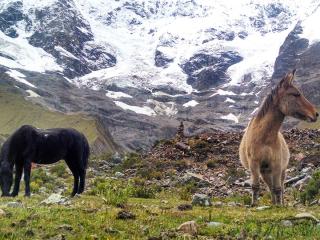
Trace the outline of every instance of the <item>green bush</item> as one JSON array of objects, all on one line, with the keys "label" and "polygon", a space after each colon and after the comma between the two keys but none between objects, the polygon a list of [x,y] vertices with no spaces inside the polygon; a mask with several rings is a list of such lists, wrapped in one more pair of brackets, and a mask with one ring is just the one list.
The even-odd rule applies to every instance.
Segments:
[{"label": "green bush", "polygon": [[192,195],[197,191],[197,187],[195,182],[193,181],[185,185],[179,189],[178,194],[181,200],[183,200],[187,201],[191,200]]},{"label": "green bush", "polygon": [[137,174],[143,178],[146,179],[150,180],[153,179],[161,180],[162,176],[163,178],[163,173],[159,171],[154,170],[149,168],[142,168],[138,170]]},{"label": "green bush", "polygon": [[145,179],[144,178],[136,177],[135,178],[134,177],[130,183],[131,187],[132,185],[131,196],[137,198],[155,198],[156,193],[162,190],[160,186],[158,190],[155,185],[147,185],[147,183]]},{"label": "green bush", "polygon": [[305,204],[305,203],[310,202],[315,199],[318,195],[319,194],[320,182],[320,171],[316,171],[312,176],[312,177],[306,186],[304,190],[300,195],[300,198],[301,202]]},{"label": "green bush", "polygon": [[155,198],[156,191],[154,187],[148,186],[134,186],[132,189],[132,197],[139,198]]},{"label": "green bush", "polygon": [[132,190],[131,186],[124,182],[118,180],[108,179],[97,178],[94,182],[90,194],[100,196],[104,198],[108,204],[115,206],[126,204],[130,195],[132,191]]},{"label": "green bush", "polygon": [[66,164],[63,162],[56,164],[51,168],[51,173],[52,173],[59,177],[65,177],[67,173],[66,168]]},{"label": "green bush", "polygon": [[124,169],[127,169],[139,166],[140,164],[141,166],[142,160],[139,154],[135,153],[128,153],[125,157],[123,163],[122,162],[121,167],[124,171]]},{"label": "green bush", "polygon": [[211,169],[216,167],[216,165],[217,165],[215,160],[211,159],[212,160],[208,160],[206,164],[208,168],[210,168]]}]

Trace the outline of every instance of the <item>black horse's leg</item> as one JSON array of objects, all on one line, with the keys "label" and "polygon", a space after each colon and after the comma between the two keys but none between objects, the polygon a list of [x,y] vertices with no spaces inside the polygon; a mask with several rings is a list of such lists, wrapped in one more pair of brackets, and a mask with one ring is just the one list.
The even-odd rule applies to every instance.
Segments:
[{"label": "black horse's leg", "polygon": [[29,197],[30,195],[30,183],[31,167],[31,160],[27,160],[26,162],[25,160],[24,167],[24,173],[25,189],[25,196]]},{"label": "black horse's leg", "polygon": [[80,183],[79,188],[77,193],[80,194],[84,191],[85,181],[86,170],[84,169],[82,170],[80,170]]},{"label": "black horse's leg", "polygon": [[79,175],[77,171],[73,171],[75,172],[72,172],[74,177],[74,185],[73,190],[71,194],[72,197],[76,195],[74,194],[77,194],[79,186]]},{"label": "black horse's leg", "polygon": [[14,197],[18,195],[19,191],[20,183],[22,175],[23,165],[19,163],[16,163],[15,166],[16,170],[15,177],[14,187],[12,192],[11,195],[12,196]]},{"label": "black horse's leg", "polygon": [[71,194],[71,197],[76,196],[74,195],[78,193],[79,183],[79,171],[76,165],[74,165],[72,161],[69,158],[65,160],[74,177],[74,185],[73,190]]}]

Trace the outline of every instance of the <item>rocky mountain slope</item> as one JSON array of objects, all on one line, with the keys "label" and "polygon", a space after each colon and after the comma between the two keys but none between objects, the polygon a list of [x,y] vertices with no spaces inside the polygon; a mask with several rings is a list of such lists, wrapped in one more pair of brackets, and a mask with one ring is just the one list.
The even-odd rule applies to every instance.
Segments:
[{"label": "rocky mountain slope", "polygon": [[144,149],[149,147],[158,139],[171,137],[180,120],[184,120],[189,134],[195,134],[214,129],[242,129],[253,114],[265,92],[289,70],[297,68],[297,78],[308,98],[319,105],[319,82],[318,63],[319,41],[316,24],[320,17],[319,2],[315,0],[304,1],[303,7],[299,1],[252,1],[246,0],[236,1],[231,5],[224,1],[181,0],[153,1],[143,0],[127,1],[123,0],[113,1],[107,4],[102,0],[89,1],[83,0],[47,0],[43,1],[25,0],[5,0],[0,2],[0,80],[35,104],[39,104],[53,110],[65,113],[80,112],[97,119],[105,131],[109,132],[107,141],[114,141],[125,149]]}]

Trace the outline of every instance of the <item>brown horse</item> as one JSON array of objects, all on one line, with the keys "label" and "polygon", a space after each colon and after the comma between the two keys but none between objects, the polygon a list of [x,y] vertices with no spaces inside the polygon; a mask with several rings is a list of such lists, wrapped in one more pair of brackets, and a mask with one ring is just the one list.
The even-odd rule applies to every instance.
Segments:
[{"label": "brown horse", "polygon": [[283,197],[285,173],[289,160],[290,155],[288,147],[282,135],[279,130],[284,120],[285,116],[291,116],[298,119],[313,122],[317,120],[318,114],[315,108],[302,94],[296,86],[292,83],[295,73],[295,69],[292,73],[288,73],[271,92],[265,99],[260,108],[256,116],[251,120],[246,129],[241,142],[239,152],[242,165],[251,171],[252,189],[252,206],[256,205],[259,193],[260,183],[260,175],[268,186],[272,196],[272,203],[283,205]]}]

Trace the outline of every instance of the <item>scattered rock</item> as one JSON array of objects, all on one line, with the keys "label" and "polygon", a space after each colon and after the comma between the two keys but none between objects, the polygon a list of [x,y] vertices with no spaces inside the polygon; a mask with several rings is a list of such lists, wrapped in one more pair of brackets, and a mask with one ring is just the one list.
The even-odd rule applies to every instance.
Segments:
[{"label": "scattered rock", "polygon": [[211,198],[208,196],[204,194],[195,194],[194,196],[193,194],[192,201],[192,205],[196,205],[208,207],[206,206],[212,206]]},{"label": "scattered rock", "polygon": [[210,222],[206,225],[209,227],[219,227],[225,224],[222,223],[220,222]]},{"label": "scattered rock", "polygon": [[25,234],[27,237],[33,237],[35,234],[33,230],[29,229],[28,229]]},{"label": "scattered rock", "polygon": [[111,227],[107,228],[105,230],[106,233],[111,234],[119,234],[120,232],[120,231]]},{"label": "scattered rock", "polygon": [[182,232],[186,234],[192,235],[196,235],[197,233],[197,226],[195,222],[196,221],[187,221],[189,222],[182,223],[177,229],[177,230]]},{"label": "scattered rock", "polygon": [[130,219],[134,219],[137,217],[132,213],[131,212],[124,210],[120,210],[122,211],[118,212],[117,217],[117,219],[121,219],[123,220]]},{"label": "scattered rock", "polygon": [[182,204],[177,207],[179,211],[180,210],[181,211],[192,210],[192,208],[193,208],[191,204]]},{"label": "scattered rock", "polygon": [[190,146],[187,145],[181,142],[177,142],[179,143],[176,143],[176,147],[181,150],[184,151],[189,151],[190,150]]},{"label": "scattered rock", "polygon": [[293,225],[293,223],[289,220],[282,220],[281,223],[282,226],[288,227],[292,227]]},{"label": "scattered rock", "polygon": [[192,183],[197,183],[198,187],[207,187],[211,186],[211,184],[208,180],[204,179],[203,175],[189,172],[187,172],[182,178],[182,182],[185,183],[189,183],[194,182]]},{"label": "scattered rock", "polygon": [[212,205],[212,206],[217,207],[222,207],[224,205],[223,202],[219,201],[215,201],[217,202],[213,202]]},{"label": "scattered rock", "polygon": [[72,231],[73,229],[73,227],[71,225],[67,224],[63,224],[59,226],[58,229],[61,230],[68,231]]},{"label": "scattered rock", "polygon": [[313,215],[310,213],[304,212],[306,213],[300,213],[295,216],[295,219],[305,219],[314,221],[315,223],[319,223],[319,219],[318,219]]},{"label": "scattered rock", "polygon": [[306,175],[304,174],[300,175],[299,175],[291,178],[285,181],[285,185],[290,185],[295,183],[304,178],[305,178]]},{"label": "scattered rock", "polygon": [[121,164],[123,162],[123,158],[121,156],[117,151],[111,158],[111,162],[115,164]]},{"label": "scattered rock", "polygon": [[62,195],[54,193],[55,194],[52,194],[46,199],[41,202],[41,204],[48,204],[46,205],[55,204],[62,204],[66,203],[67,199],[62,196]]},{"label": "scattered rock", "polygon": [[230,207],[235,207],[241,205],[239,203],[233,202],[229,202],[226,204]]},{"label": "scattered rock", "polygon": [[116,172],[115,175],[116,178],[122,178],[126,175],[120,172]]},{"label": "scattered rock", "polygon": [[298,181],[294,184],[293,183],[292,187],[295,187],[299,189],[300,190],[302,190],[304,187],[309,181],[312,177],[309,175],[306,176],[302,179]]},{"label": "scattered rock", "polygon": [[5,205],[8,207],[16,208],[20,208],[24,206],[23,205],[22,202],[18,201],[13,201],[15,202],[9,202]]},{"label": "scattered rock", "polygon": [[256,210],[261,211],[268,209],[272,208],[270,207],[272,206],[259,206],[261,207],[257,207]]},{"label": "scattered rock", "polygon": [[6,212],[4,210],[0,209],[0,217],[5,217],[6,216]]}]

